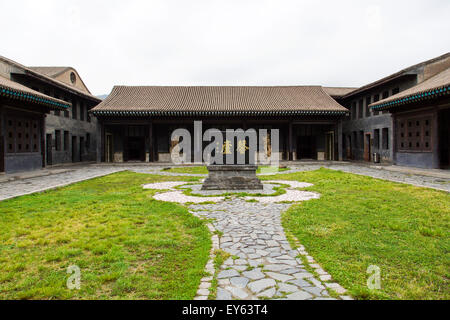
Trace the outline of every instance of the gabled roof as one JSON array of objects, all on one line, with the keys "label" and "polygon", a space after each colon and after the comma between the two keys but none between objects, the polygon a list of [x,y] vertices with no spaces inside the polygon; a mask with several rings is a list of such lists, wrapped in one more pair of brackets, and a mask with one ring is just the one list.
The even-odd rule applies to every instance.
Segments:
[{"label": "gabled roof", "polygon": [[349,111],[339,104],[332,98],[319,86],[115,86],[109,96],[98,105],[91,110],[95,114],[138,114],[142,115],[157,114],[167,114],[171,115],[180,114],[249,114],[294,114],[298,113],[307,114],[344,114]]},{"label": "gabled roof", "polygon": [[72,67],[66,67],[48,66],[31,66],[30,69],[35,71],[46,75],[53,78],[63,73],[68,70],[73,69]]},{"label": "gabled roof", "polygon": [[7,58],[0,55],[0,60],[18,69],[18,73],[27,75],[32,77],[37,78],[43,81],[51,83],[51,84],[78,95],[80,95],[88,99],[92,100],[96,102],[100,102],[101,100],[93,95],[63,82],[53,78],[45,74],[32,69],[12,60]]},{"label": "gabled roof", "polygon": [[[72,67],[66,66],[67,67],[47,66],[37,66],[33,67],[29,67],[30,69],[42,74],[44,74],[54,79],[62,82],[69,86],[74,87],[87,93],[91,95],[91,93],[81,77],[76,70]],[[77,84],[71,80],[71,73],[75,73],[75,79]],[[66,72],[68,76],[64,77],[64,75]]]},{"label": "gabled roof", "polygon": [[414,65],[401,70],[395,73],[376,81],[363,86],[349,93],[343,97],[344,99],[363,92],[373,88],[387,83],[393,80],[409,75],[416,75],[418,69],[432,63],[449,58],[450,56],[450,51],[440,56]]},{"label": "gabled roof", "polygon": [[447,69],[428,79],[414,86],[397,94],[369,105],[372,109],[381,110],[390,109],[394,107],[436,97],[450,94],[450,68]]},{"label": "gabled roof", "polygon": [[63,109],[67,108],[71,106],[71,104],[65,101],[54,98],[41,93],[37,91],[31,89],[23,85],[6,78],[0,75],[0,95],[11,99],[28,101],[33,103],[40,104],[44,105],[52,109]]},{"label": "gabled roof", "polygon": [[324,91],[332,97],[335,98],[339,98],[344,96],[354,91],[359,88],[353,87],[323,87]]}]

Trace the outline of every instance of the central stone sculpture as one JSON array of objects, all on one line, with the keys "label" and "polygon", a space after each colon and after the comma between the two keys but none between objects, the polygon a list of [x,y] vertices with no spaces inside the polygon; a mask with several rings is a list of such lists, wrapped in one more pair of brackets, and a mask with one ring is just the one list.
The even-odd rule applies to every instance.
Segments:
[{"label": "central stone sculpture", "polygon": [[211,165],[207,167],[209,174],[202,186],[202,190],[263,190],[263,185],[256,175],[257,167],[256,165]]}]

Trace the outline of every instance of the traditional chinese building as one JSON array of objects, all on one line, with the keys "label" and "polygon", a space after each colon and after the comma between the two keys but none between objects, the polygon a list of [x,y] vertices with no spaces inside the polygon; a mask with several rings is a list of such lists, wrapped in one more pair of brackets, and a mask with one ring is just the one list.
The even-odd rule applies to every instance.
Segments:
[{"label": "traditional chinese building", "polygon": [[[1,152],[5,163],[2,170],[6,172],[12,172],[36,169],[48,165],[56,165],[89,161],[96,161],[96,134],[97,120],[91,117],[88,111],[102,100],[91,94],[76,70],[70,67],[28,67],[7,58],[0,56],[0,76],[10,84],[14,83],[23,90],[33,93],[50,101],[59,101],[65,108],[36,109],[33,105],[32,100],[22,99],[19,111],[16,99],[11,101],[11,94],[7,95],[10,99],[0,101],[3,114],[3,121],[0,126],[3,131],[0,135]],[[38,149],[26,148],[36,144],[30,140],[30,133],[22,132],[25,119],[36,119],[32,116],[37,110],[40,114],[38,117],[40,122],[39,141],[43,140],[43,144],[39,143]],[[13,108],[16,115],[12,116]]]},{"label": "traditional chinese building", "polygon": [[41,168],[45,163],[45,115],[52,110],[63,111],[70,107],[70,103],[43,94],[20,84],[0,75],[0,172],[12,172],[24,170],[31,170]]},{"label": "traditional chinese building", "polygon": [[[370,108],[371,105],[377,105],[382,101],[386,101],[417,86],[450,67],[450,52],[440,56],[406,68],[395,73],[354,90],[347,94],[336,98],[339,103],[347,107],[350,115],[342,120],[342,137],[340,137],[342,144],[342,159],[349,160],[372,162],[374,154],[378,154],[382,162],[423,167],[431,167],[429,161],[424,158],[416,157],[418,150],[400,155],[395,147],[396,135],[394,128],[394,119],[389,108]],[[430,100],[430,107],[438,102]],[[436,161],[432,167],[437,167]]]},{"label": "traditional chinese building", "polygon": [[349,89],[325,88],[318,86],[281,86],[277,87],[235,86],[193,86],[189,87],[127,86],[115,86],[108,97],[91,111],[98,118],[100,142],[98,153],[100,161],[113,162],[142,161],[152,162],[157,161],[167,162],[171,160],[170,155],[172,147],[171,134],[175,129],[186,128],[193,136],[195,120],[202,121],[202,133],[210,128],[222,130],[237,129],[279,129],[280,135],[279,158],[286,160],[308,159],[337,160],[339,156],[339,120],[349,112],[326,92],[332,90],[331,94],[338,95]]},{"label": "traditional chinese building", "polygon": [[450,168],[450,67],[412,87],[399,93],[370,105],[371,109],[375,112],[389,111],[393,117],[393,148],[394,162],[399,165],[414,166],[428,168]]},{"label": "traditional chinese building", "polygon": [[[194,120],[203,120],[203,131],[210,128],[225,129],[280,129],[280,149],[279,158],[283,160],[300,160],[304,159],[374,161],[374,154],[383,162],[429,168],[448,168],[448,108],[446,95],[446,73],[450,67],[450,52],[438,57],[417,64],[359,88],[325,88],[318,86],[260,87],[114,87],[109,97],[91,111],[99,120],[100,143],[98,149],[99,160],[109,162],[144,161],[170,161],[170,152],[176,142],[171,141],[171,132],[178,128],[187,128],[192,134]],[[413,124],[413,119],[418,127],[414,132],[401,131],[402,126]],[[410,100],[413,95],[426,94],[427,99]],[[401,100],[399,108],[393,101],[397,98]],[[444,91],[429,96],[437,88]],[[407,104],[402,99],[409,99]]]}]

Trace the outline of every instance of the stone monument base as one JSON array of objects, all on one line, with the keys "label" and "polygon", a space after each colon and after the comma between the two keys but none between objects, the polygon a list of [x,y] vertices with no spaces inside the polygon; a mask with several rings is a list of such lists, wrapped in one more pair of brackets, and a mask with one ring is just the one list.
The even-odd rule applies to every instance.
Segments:
[{"label": "stone monument base", "polygon": [[263,190],[263,185],[256,175],[257,165],[212,165],[207,167],[209,174],[204,182],[201,190]]}]

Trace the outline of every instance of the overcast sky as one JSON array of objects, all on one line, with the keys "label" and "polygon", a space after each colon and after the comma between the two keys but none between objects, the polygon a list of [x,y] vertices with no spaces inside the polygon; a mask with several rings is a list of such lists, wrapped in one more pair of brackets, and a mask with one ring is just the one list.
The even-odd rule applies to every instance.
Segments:
[{"label": "overcast sky", "polygon": [[296,85],[361,86],[411,65],[450,51],[450,0],[343,1],[238,0],[118,1],[0,0],[1,11],[0,28],[2,32],[0,54],[28,66],[72,66],[76,68],[92,93],[96,95],[109,93],[115,84],[138,85]]}]

